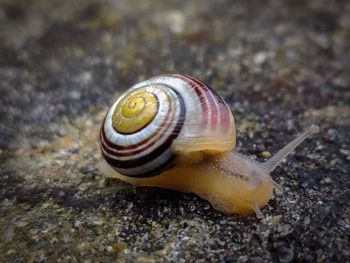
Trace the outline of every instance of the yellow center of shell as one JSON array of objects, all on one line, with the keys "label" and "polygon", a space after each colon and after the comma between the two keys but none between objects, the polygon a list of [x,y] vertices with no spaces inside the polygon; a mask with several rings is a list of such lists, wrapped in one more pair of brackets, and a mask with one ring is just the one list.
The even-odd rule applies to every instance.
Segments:
[{"label": "yellow center of shell", "polygon": [[120,133],[130,134],[138,131],[147,126],[155,117],[157,113],[158,109],[158,101],[156,96],[152,93],[147,92],[143,91],[137,91],[127,95],[120,101],[116,107],[112,117],[112,124],[115,130]]}]

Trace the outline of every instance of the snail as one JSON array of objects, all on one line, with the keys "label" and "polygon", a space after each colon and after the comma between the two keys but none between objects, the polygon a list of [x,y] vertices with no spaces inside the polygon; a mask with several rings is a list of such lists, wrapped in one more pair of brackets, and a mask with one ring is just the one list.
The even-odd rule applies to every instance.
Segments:
[{"label": "snail", "polygon": [[317,125],[312,125],[305,131],[283,148],[279,152],[264,163],[260,163],[235,151],[236,139],[235,122],[230,109],[221,97],[212,89],[193,77],[176,74],[168,74],[154,77],[134,85],[120,96],[106,114],[100,132],[100,146],[103,156],[106,161],[99,165],[99,169],[105,176],[117,178],[137,186],[157,187],[185,192],[191,192],[210,202],[215,209],[226,214],[233,214],[248,215],[255,212],[258,217],[262,216],[261,210],[273,196],[273,192],[278,186],[272,179],[270,174],[282,161],[289,154],[304,140],[312,134],[317,133],[319,129]]}]

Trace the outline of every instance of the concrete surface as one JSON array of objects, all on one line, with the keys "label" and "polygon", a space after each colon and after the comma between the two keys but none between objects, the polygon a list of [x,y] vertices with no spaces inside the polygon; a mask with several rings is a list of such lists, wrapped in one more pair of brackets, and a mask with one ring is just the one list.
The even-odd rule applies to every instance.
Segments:
[{"label": "concrete surface", "polygon": [[[0,262],[7,262],[185,262],[298,262],[349,262],[350,200],[350,1],[224,1],[158,1],[29,0],[0,0],[0,7],[0,222]],[[238,131],[238,150],[261,160],[275,152],[311,123],[319,123],[322,132],[306,142],[280,167],[271,174],[283,189],[263,210],[264,218],[227,216],[216,211],[205,201],[193,195],[155,189],[137,189],[120,181],[104,179],[94,167],[101,158],[96,137],[104,114],[121,91],[138,81],[162,73],[181,73],[191,75],[214,87],[226,100],[234,113]]]}]

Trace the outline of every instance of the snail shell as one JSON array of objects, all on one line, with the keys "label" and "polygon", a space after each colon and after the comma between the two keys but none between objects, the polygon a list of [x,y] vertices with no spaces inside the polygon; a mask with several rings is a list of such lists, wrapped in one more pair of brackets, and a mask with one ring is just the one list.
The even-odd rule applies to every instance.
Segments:
[{"label": "snail shell", "polygon": [[180,75],[162,75],[141,82],[135,85],[122,94],[109,110],[102,125],[100,135],[101,147],[103,155],[110,166],[121,174],[134,177],[144,177],[157,175],[172,165],[176,155],[185,155],[194,152],[224,152],[234,149],[236,140],[234,119],[230,110],[221,97],[213,90],[198,80],[191,77]]}]

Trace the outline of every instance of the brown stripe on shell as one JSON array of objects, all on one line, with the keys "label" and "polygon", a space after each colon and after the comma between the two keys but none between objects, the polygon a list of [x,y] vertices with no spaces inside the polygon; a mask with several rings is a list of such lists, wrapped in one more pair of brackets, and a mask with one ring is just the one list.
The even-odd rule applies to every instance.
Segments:
[{"label": "brown stripe on shell", "polygon": [[[159,133],[159,132],[163,127],[161,126],[155,131],[147,138],[140,142],[136,144],[129,145],[123,146],[125,145],[118,145],[109,140],[108,139],[105,133],[104,129],[104,125],[106,117],[108,113],[107,113],[103,122],[102,126],[100,130],[100,138],[102,138],[105,140],[100,140],[101,142],[105,142],[105,145],[106,146],[117,151],[121,151],[130,150],[137,148],[141,145],[148,143],[148,141],[152,139],[153,137],[154,136]],[[168,117],[169,109],[166,116],[167,119]],[[168,96],[170,96],[166,93],[164,93]],[[154,95],[157,97],[155,93]],[[116,132],[120,133],[117,131],[116,131]],[[104,147],[104,148],[105,149],[106,147]]]},{"label": "brown stripe on shell", "polygon": [[[152,177],[160,174],[164,171],[170,169],[173,165],[174,167],[174,162],[175,156],[171,156],[168,160],[159,166],[155,169],[151,171],[139,174],[136,175],[138,176],[132,175],[127,175],[130,177],[136,177],[141,178]],[[116,170],[118,170],[118,168],[111,166]]]},{"label": "brown stripe on shell", "polygon": [[[127,160],[123,161],[112,159],[102,152],[102,153],[108,164],[115,168],[118,172],[118,168],[125,168],[123,169],[131,168],[135,168],[144,165],[157,158],[167,150],[171,145],[173,140],[176,139],[182,128],[184,122],[186,111],[185,105],[182,97],[177,91],[173,90],[178,96],[180,104],[180,114],[176,125],[172,133],[168,137],[164,143],[145,156],[141,158],[131,160]],[[153,171],[157,171],[161,168],[163,169],[164,164],[161,164],[160,166],[151,171],[144,173],[148,175],[155,175]],[[127,175],[133,177],[143,177],[145,174],[137,175]],[[173,155],[170,159],[174,159]],[[100,147],[103,147],[102,143]],[[170,161],[168,160],[166,163]]]},{"label": "brown stripe on shell", "polygon": [[[105,151],[115,156],[128,156],[141,152],[148,147],[152,146],[152,145],[158,141],[156,140],[162,136],[162,132],[159,131],[163,130],[167,130],[170,127],[173,120],[173,119],[173,115],[170,115],[170,113],[174,114],[173,112],[172,104],[170,103],[170,106],[166,114],[166,118],[162,124],[160,124],[158,128],[148,137],[142,141],[138,143],[129,145],[124,145],[126,146],[116,144],[107,139],[104,129],[101,129],[101,134],[100,132],[101,139],[101,143],[103,144]],[[167,93],[166,94],[166,95],[170,101],[171,99]],[[140,149],[138,148],[143,145],[146,145],[142,148]],[[163,123],[167,123],[167,126],[163,126]],[[172,118],[169,122],[169,117],[172,117]],[[151,144],[147,144],[150,140]],[[124,154],[126,153],[126,150],[128,154]]]},{"label": "brown stripe on shell", "polygon": [[[114,147],[103,147],[104,150],[111,155],[118,157],[130,156],[135,155],[141,152],[155,144],[163,135],[163,131],[166,131],[171,125],[174,119],[175,112],[172,104],[171,103],[166,115],[165,121],[158,126],[160,127],[155,131],[147,138],[139,143],[132,145],[122,146],[114,144],[107,139],[105,135],[104,131],[102,131],[102,140],[101,141],[103,146],[107,146],[103,142],[107,141],[111,143]],[[168,93],[166,95],[170,101],[170,98]],[[140,146],[144,146],[140,148]]]},{"label": "brown stripe on shell", "polygon": [[167,76],[171,77],[178,78],[184,81],[191,86],[197,95],[199,99],[201,105],[200,105],[202,109],[202,116],[204,116],[201,121],[202,121],[202,123],[201,125],[204,130],[207,126],[208,120],[207,116],[209,111],[208,106],[208,105],[205,101],[205,97],[203,94],[201,89],[196,85],[192,85],[191,83],[192,83],[186,76],[177,74],[165,74],[162,76]]},{"label": "brown stripe on shell", "polygon": [[[215,102],[214,103],[217,109],[217,111],[220,115],[220,119],[221,120],[222,127],[226,133],[229,130],[230,126],[230,110],[222,98],[215,90],[196,79],[192,77],[188,76],[186,77],[194,81],[199,85],[206,88],[211,94],[214,98]],[[212,120],[216,120],[216,125],[218,122],[218,116],[212,116]]]},{"label": "brown stripe on shell", "polygon": [[[186,78],[190,80],[192,84],[190,85],[196,85],[200,87],[203,92],[204,96],[207,98],[210,110],[210,127],[211,129],[215,129],[217,126],[219,117],[218,114],[220,113],[216,102],[213,96],[214,91],[205,85],[205,84],[198,80],[194,78],[189,76],[185,76]],[[215,109],[212,108],[215,107]]]}]

